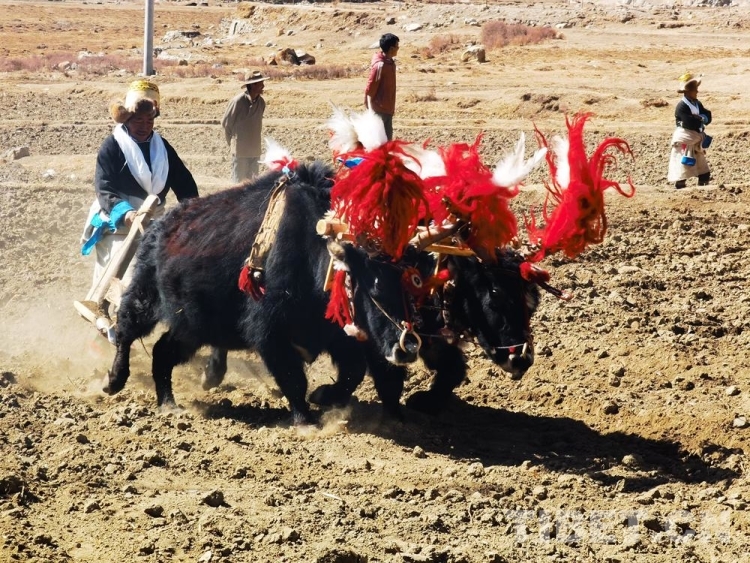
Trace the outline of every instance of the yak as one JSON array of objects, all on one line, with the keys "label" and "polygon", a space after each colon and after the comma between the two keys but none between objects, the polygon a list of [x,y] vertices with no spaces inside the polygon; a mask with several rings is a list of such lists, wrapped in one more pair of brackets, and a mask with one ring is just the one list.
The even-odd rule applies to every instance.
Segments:
[{"label": "yak", "polygon": [[[295,423],[314,421],[306,399],[307,381],[303,365],[326,351],[338,370],[338,379],[349,389],[349,381],[361,382],[366,370],[365,353],[397,364],[417,360],[420,340],[408,327],[414,311],[402,292],[402,270],[386,258],[372,257],[354,246],[327,243],[349,271],[356,322],[369,337],[365,344],[347,335],[340,326],[324,318],[329,297],[324,288],[330,256],[326,241],[315,232],[316,221],[330,208],[333,169],[322,162],[300,164],[293,172],[273,171],[234,188],[179,204],[147,229],[138,248],[133,278],[123,295],[115,329],[117,350],[111,369],[105,377],[103,390],[111,395],[122,390],[130,374],[129,361],[131,343],[151,333],[159,321],[168,327],[153,347],[152,370],[158,405],[175,405],[171,377],[174,366],[188,361],[202,345],[215,347],[203,387],[213,387],[227,349],[253,349],[259,354],[289,403]],[[239,289],[237,280],[263,219],[272,190],[286,174],[286,203],[273,246],[265,263],[265,295],[257,301]]]},{"label": "yak", "polygon": [[[475,257],[443,256],[452,279],[416,312],[420,321],[418,329],[422,343],[419,354],[425,365],[436,373],[430,389],[414,393],[407,400],[407,407],[429,414],[437,414],[445,408],[455,389],[466,377],[467,367],[463,352],[459,346],[458,338],[473,337],[491,360],[515,379],[521,378],[534,363],[534,350],[530,322],[540,300],[539,286],[524,279],[520,274],[521,255],[514,251],[498,251],[496,263],[482,262]],[[366,348],[369,371],[385,413],[393,418],[402,419],[400,404],[407,368],[387,361],[373,349]],[[316,388],[310,395],[310,401],[321,406],[345,406],[364,377],[363,371],[360,378],[348,377]],[[227,368],[225,349],[212,352],[204,377],[204,388],[220,385]],[[435,257],[424,253],[406,256],[402,262],[415,266],[427,277],[435,268]]]},{"label": "yak", "polygon": [[[455,389],[465,378],[467,370],[466,360],[457,340],[461,336],[473,336],[489,358],[515,379],[520,378],[533,365],[534,351],[530,320],[540,301],[539,285],[523,278],[519,269],[523,258],[517,251],[497,251],[497,262],[480,261],[475,257],[445,256],[445,265],[451,273],[452,280],[418,310],[421,322],[418,328],[422,341],[419,354],[427,368],[435,372],[430,390],[413,393],[405,402],[409,408],[429,414],[437,414],[445,408]],[[390,363],[366,350],[369,371],[385,411],[401,418],[399,405],[406,375],[406,367]],[[354,391],[360,382],[352,379],[323,385],[312,392],[310,399],[314,403],[325,404],[334,396],[341,402]],[[435,262],[422,258],[420,270],[434,271]]]}]

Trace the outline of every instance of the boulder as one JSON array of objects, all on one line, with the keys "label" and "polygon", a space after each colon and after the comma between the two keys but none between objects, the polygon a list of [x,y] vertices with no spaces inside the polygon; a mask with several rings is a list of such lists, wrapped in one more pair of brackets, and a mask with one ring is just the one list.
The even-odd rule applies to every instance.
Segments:
[{"label": "boulder", "polygon": [[301,64],[300,63],[299,59],[294,49],[290,48],[280,49],[276,54],[275,57],[277,64],[297,65]]},{"label": "boulder", "polygon": [[480,63],[486,62],[486,53],[485,49],[483,45],[471,45],[464,50],[461,56],[461,62],[468,62],[474,60]]},{"label": "boulder", "polygon": [[3,160],[8,161],[18,160],[19,159],[30,156],[30,151],[28,146],[18,146],[20,147],[15,147],[5,152],[2,156]]},{"label": "boulder", "polygon": [[316,60],[314,56],[306,52],[302,51],[296,51],[300,66],[301,65],[316,65]]}]

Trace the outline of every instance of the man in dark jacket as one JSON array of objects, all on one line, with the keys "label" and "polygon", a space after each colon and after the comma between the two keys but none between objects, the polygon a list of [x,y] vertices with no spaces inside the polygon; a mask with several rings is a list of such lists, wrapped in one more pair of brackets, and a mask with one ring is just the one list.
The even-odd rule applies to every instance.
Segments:
[{"label": "man in dark jacket", "polygon": [[[87,255],[95,248],[97,260],[94,273],[94,285],[99,280],[104,269],[124,241],[138,209],[149,195],[156,195],[160,200],[155,215],[163,214],[166,197],[171,188],[179,201],[198,196],[198,190],[193,177],[172,146],[154,130],[154,120],[159,115],[160,99],[158,86],[146,80],[139,80],[131,83],[124,102],[115,102],[110,107],[110,113],[116,123],[112,134],[105,139],[98,153],[95,172],[95,188],[96,198],[90,209],[82,239],[82,254]],[[129,279],[127,274],[122,281]]]},{"label": "man in dark jacket", "polygon": [[393,139],[393,129],[392,122],[395,111],[396,89],[396,66],[393,58],[397,55],[399,48],[399,38],[393,34],[387,33],[380,38],[379,43],[381,50],[372,57],[370,73],[365,90],[365,106],[379,115],[383,121],[388,141]]}]

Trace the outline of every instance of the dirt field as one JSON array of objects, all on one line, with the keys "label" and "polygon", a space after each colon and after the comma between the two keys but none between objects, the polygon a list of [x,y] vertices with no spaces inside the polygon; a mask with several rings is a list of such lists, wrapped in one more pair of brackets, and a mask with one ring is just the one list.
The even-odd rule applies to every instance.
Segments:
[{"label": "dirt field", "polygon": [[[433,419],[408,411],[405,423],[384,422],[369,379],[347,411],[326,413],[319,428],[292,427],[285,402],[254,355],[232,354],[226,384],[208,393],[199,384],[205,353],[175,372],[175,392],[184,412],[157,411],[147,352],[136,344],[133,375],[122,394],[103,396],[99,380],[112,361],[114,349],[75,313],[71,301],[86,296],[93,264],[80,256],[79,238],[91,199],[95,153],[112,126],[106,108],[135,75],[118,69],[102,76],[83,76],[71,65],[52,71],[0,72],[0,154],[25,145],[31,155],[0,163],[0,561],[400,562],[641,561],[657,562],[750,561],[750,489],[746,455],[750,446],[750,103],[746,97],[750,64],[750,6],[695,7],[637,2],[492,2],[486,5],[400,3],[275,6],[210,2],[208,7],[157,3],[154,46],[188,64],[216,64],[215,76],[188,78],[159,74],[163,108],[157,127],[186,161],[204,194],[229,187],[230,158],[219,124],[226,103],[239,89],[233,74],[282,46],[307,50],[322,65],[361,66],[361,72],[336,80],[281,78],[267,83],[265,131],[300,157],[330,158],[322,125],[331,113],[328,101],[359,110],[372,45],[385,30],[401,36],[395,135],[412,141],[470,141],[484,131],[483,154],[492,165],[526,132],[529,151],[534,148],[533,125],[550,134],[562,131],[566,112],[591,111],[586,137],[592,147],[609,134],[629,140],[636,161],[621,160],[617,178],[633,175],[636,197],[608,196],[608,238],[575,261],[553,258],[544,262],[556,286],[574,291],[575,299],[563,303],[546,294],[534,319],[537,362],[521,381],[512,381],[469,345],[470,374],[447,413]],[[133,57],[143,38],[143,3],[0,2],[0,62],[84,51]],[[687,70],[704,73],[700,100],[713,111],[710,186],[677,191],[665,181],[677,77]],[[491,51],[485,64],[460,62],[461,49],[424,57],[433,36],[454,36],[461,45],[479,38],[480,24],[494,19],[554,26],[563,37],[542,44]],[[543,200],[542,175],[535,172],[516,204],[520,213]],[[323,358],[309,369],[311,388],[331,379],[333,367]],[[405,395],[428,386],[431,374],[416,367]],[[192,41],[173,33],[199,30]]]}]

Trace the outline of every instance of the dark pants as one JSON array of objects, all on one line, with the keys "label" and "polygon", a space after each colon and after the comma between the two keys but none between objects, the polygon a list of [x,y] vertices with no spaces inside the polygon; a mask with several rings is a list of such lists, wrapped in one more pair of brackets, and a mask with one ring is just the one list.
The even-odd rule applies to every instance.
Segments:
[{"label": "dark pants", "polygon": [[386,136],[389,141],[393,139],[393,127],[392,123],[393,119],[393,114],[388,114],[380,113],[376,112],[378,116],[382,119],[384,125]]}]

